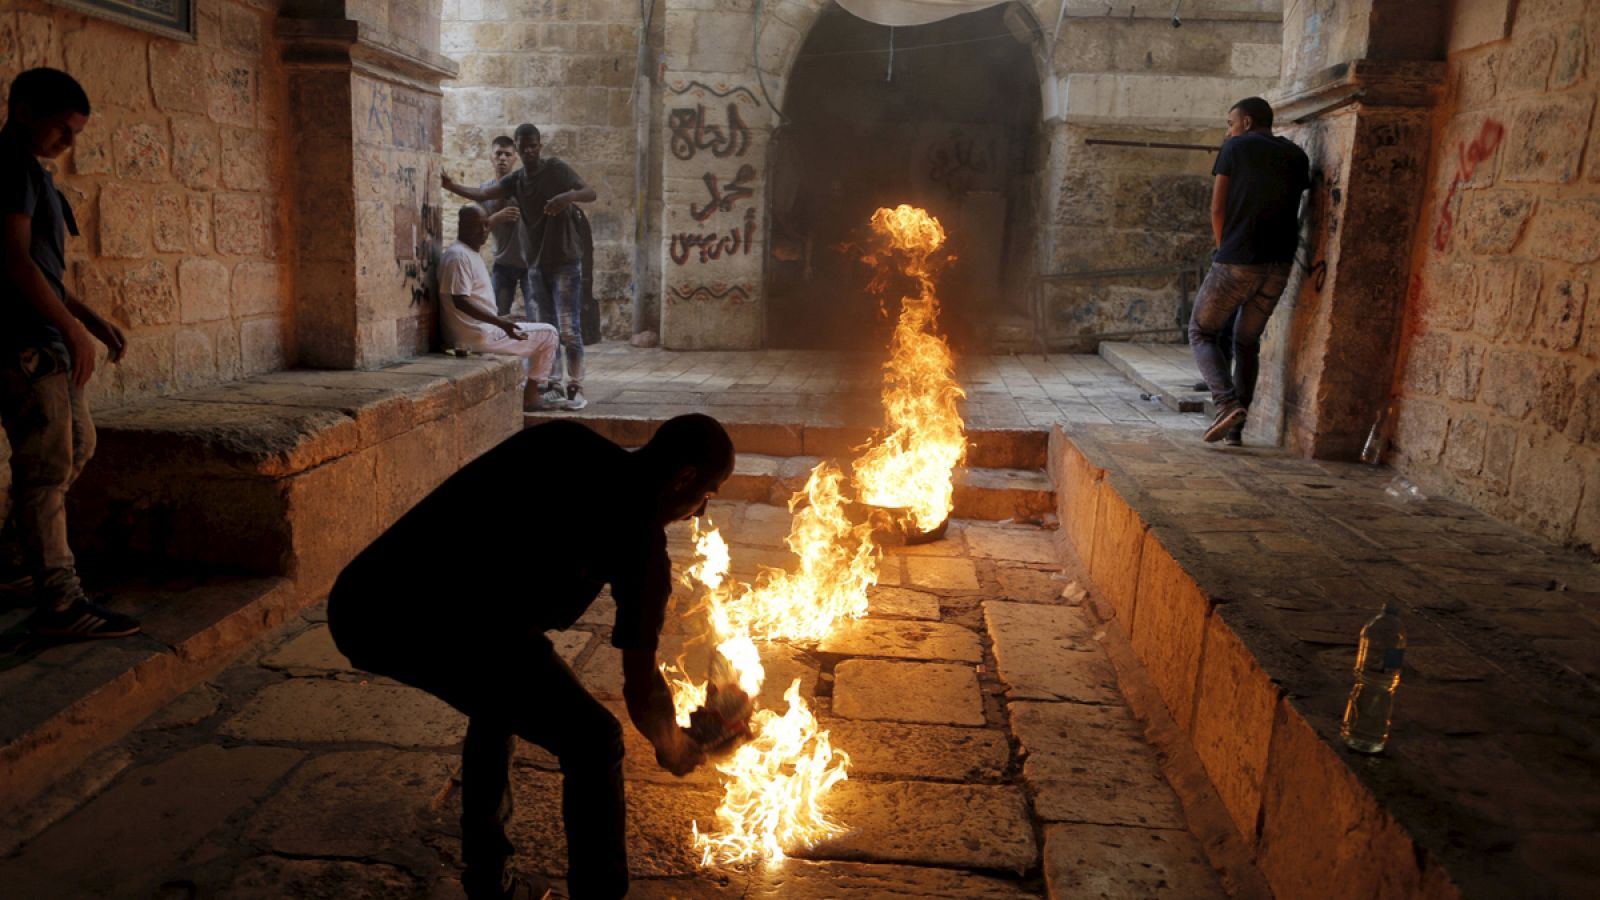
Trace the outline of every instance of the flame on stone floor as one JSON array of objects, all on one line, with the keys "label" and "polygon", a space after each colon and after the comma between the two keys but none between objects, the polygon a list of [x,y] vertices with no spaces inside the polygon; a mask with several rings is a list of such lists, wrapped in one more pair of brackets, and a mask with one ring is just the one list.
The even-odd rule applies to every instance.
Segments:
[{"label": "flame on stone floor", "polygon": [[[847,489],[870,505],[908,510],[914,525],[925,532],[942,523],[952,511],[953,473],[965,454],[965,432],[956,405],[963,393],[954,377],[951,350],[936,330],[938,308],[931,257],[946,239],[940,223],[921,209],[904,206],[878,210],[871,221],[884,246],[871,260],[879,267],[877,283],[889,283],[896,272],[913,278],[918,296],[904,296],[885,371],[883,397],[887,428],[853,464],[853,480],[829,461],[816,465],[803,489],[791,499],[792,527],[786,543],[798,561],[790,570],[765,569],[751,585],[731,578],[729,546],[715,526],[694,524],[696,562],[684,573],[687,584],[703,592],[714,671],[721,671],[748,696],[756,698],[766,677],[756,641],[820,641],[844,619],[865,616],[881,553],[870,522],[851,522]],[[713,830],[693,829],[693,840],[705,866],[781,860],[794,848],[809,847],[845,830],[823,812],[822,798],[847,775],[848,755],[834,748],[801,694],[798,678],[785,691],[786,712],[758,709],[751,718],[752,739],[715,765],[725,785]],[[694,681],[674,666],[662,666],[673,690],[677,722],[687,728],[692,712],[707,702],[710,683]]]}]

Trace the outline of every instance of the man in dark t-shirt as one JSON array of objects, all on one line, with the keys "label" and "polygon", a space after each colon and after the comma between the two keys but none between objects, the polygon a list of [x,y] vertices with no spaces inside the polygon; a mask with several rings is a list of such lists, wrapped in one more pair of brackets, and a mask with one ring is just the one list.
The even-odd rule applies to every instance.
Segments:
[{"label": "man in dark t-shirt", "polygon": [[[554,157],[541,157],[542,141],[539,130],[529,123],[516,128],[514,138],[523,166],[494,185],[472,188],[456,183],[446,171],[441,174],[443,188],[477,202],[514,199],[522,213],[524,262],[542,283],[541,304],[548,304],[540,317],[558,328],[567,366],[567,409],[578,410],[587,405],[582,393],[584,350],[581,323],[581,251],[571,207],[574,203],[593,202],[597,195],[566,162]],[[559,355],[551,379],[559,384]]]},{"label": "man in dark t-shirt", "polygon": [[[663,526],[698,513],[733,469],[733,446],[721,424],[702,414],[669,419],[643,448],[632,454],[576,422],[551,422],[521,431],[464,467],[395,523],[342,572],[327,601],[329,626],[338,648],[358,666],[430,692],[468,715],[462,770],[462,882],[472,900],[512,896],[504,870],[512,849],[504,828],[510,814],[509,772],[515,735],[556,754],[564,776],[562,809],[569,850],[569,885],[573,897],[622,897],[628,886],[622,779],[622,735],[616,718],[583,688],[544,633],[571,627],[608,583],[617,608],[610,642],[622,651],[624,695],[630,719],[654,746],[659,764],[681,776],[703,761],[703,752],[675,721],[671,694],[657,667],[656,649],[672,584]],[[509,557],[488,552],[482,535],[502,533],[506,494],[524,481],[529,464],[561,459],[562,477],[545,481],[516,508],[518,521],[542,521],[559,514],[565,525]]]},{"label": "man in dark t-shirt", "polygon": [[36,635],[61,639],[109,638],[134,634],[141,627],[134,619],[87,602],[67,536],[65,501],[69,488],[93,452],[96,438],[84,390],[97,365],[95,339],[107,346],[111,362],[120,361],[127,344],[122,332],[67,290],[64,278],[66,233],[79,234],[71,209],[40,160],[56,158],[70,148],[90,117],[89,99],[78,82],[65,72],[40,67],[19,74],[10,86],[7,121],[0,130],[0,415],[10,446],[12,516],[33,585],[36,609],[26,623]]},{"label": "man in dark t-shirt", "polygon": [[[1272,135],[1272,110],[1265,100],[1251,96],[1229,109],[1227,137],[1215,162],[1211,217],[1216,249],[1212,265],[1198,293],[1187,332],[1199,369],[1213,396],[1217,412],[1203,439],[1209,443],[1223,438],[1231,445],[1242,444],[1242,431],[1259,372],[1259,339],[1286,285],[1298,243],[1298,217],[1301,194],[1310,187],[1308,156],[1290,140]],[[1232,322],[1233,361],[1231,367],[1219,340]]]}]

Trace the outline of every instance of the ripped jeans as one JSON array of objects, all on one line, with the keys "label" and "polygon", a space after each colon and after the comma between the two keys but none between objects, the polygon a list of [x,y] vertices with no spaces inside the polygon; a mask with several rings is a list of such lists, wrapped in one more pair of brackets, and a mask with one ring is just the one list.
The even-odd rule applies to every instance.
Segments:
[{"label": "ripped jeans", "polygon": [[574,261],[530,269],[540,308],[540,320],[557,327],[563,353],[558,353],[551,367],[550,381],[560,383],[562,355],[566,359],[566,372],[568,383],[582,385],[584,365],[584,344],[582,334],[582,299],[580,262]]},{"label": "ripped jeans", "polygon": [[[1213,263],[1199,290],[1188,327],[1189,342],[1194,352],[1198,369],[1219,407],[1235,403],[1248,409],[1252,400],[1259,371],[1260,337],[1286,286],[1292,262],[1257,265]],[[1220,343],[1230,321],[1232,325],[1232,367]]]}]

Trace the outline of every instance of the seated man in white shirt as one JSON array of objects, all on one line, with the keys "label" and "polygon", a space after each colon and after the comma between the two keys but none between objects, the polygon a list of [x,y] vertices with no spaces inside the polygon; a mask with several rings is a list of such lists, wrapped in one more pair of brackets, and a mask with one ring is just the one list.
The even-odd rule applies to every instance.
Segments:
[{"label": "seated man in white shirt", "polygon": [[442,255],[440,268],[441,324],[445,346],[522,358],[525,375],[523,402],[525,411],[564,408],[564,397],[546,381],[560,341],[555,326],[541,323],[518,323],[497,314],[491,277],[480,252],[489,232],[486,212],[476,204],[462,207],[458,216],[458,238]]}]

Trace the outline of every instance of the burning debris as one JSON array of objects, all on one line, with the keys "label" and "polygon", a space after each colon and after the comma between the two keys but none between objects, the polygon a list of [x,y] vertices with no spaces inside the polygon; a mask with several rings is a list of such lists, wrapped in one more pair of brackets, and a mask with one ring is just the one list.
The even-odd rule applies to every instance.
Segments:
[{"label": "burning debris", "polygon": [[[872,444],[854,464],[854,480],[861,499],[872,506],[908,509],[918,532],[935,532],[947,519],[953,507],[953,472],[965,457],[966,439],[957,403],[965,395],[954,376],[954,361],[946,339],[936,331],[939,306],[932,279],[939,264],[932,256],[945,242],[945,233],[938,221],[923,210],[903,204],[895,209],[880,208],[872,218],[873,229],[887,244],[882,257],[871,257],[882,273],[896,269],[915,280],[918,295],[902,297],[898,321],[892,337],[890,361],[886,364],[883,397],[888,433]],[[874,284],[885,285],[889,279],[877,278]]]},{"label": "burning debris", "polygon": [[[847,775],[848,756],[832,747],[800,693],[798,679],[785,691],[786,712],[753,708],[765,677],[756,641],[821,641],[843,619],[865,616],[881,553],[873,521],[854,522],[843,470],[822,461],[789,504],[794,519],[786,544],[799,560],[792,570],[765,569],[751,585],[731,579],[729,546],[715,527],[695,525],[696,562],[685,574],[685,582],[702,590],[712,653],[705,684],[695,682],[674,666],[662,666],[673,689],[677,721],[710,751],[734,749],[714,765],[724,778],[724,798],[716,813],[717,831],[702,832],[696,822],[692,839],[706,866],[782,859],[789,850],[812,845],[844,831],[822,810],[821,799]],[[964,394],[954,378],[953,359],[946,340],[936,333],[938,306],[933,280],[937,265],[931,258],[946,238],[938,221],[922,210],[905,205],[876,212],[871,223],[885,245],[875,283],[886,284],[897,274],[910,276],[918,286],[917,295],[902,298],[883,390],[887,429],[853,464],[855,498],[871,506],[905,510],[911,527],[928,533],[942,528],[952,509],[954,469],[964,457],[966,440],[956,403]]]}]

